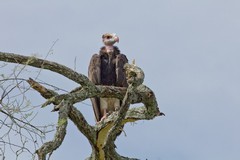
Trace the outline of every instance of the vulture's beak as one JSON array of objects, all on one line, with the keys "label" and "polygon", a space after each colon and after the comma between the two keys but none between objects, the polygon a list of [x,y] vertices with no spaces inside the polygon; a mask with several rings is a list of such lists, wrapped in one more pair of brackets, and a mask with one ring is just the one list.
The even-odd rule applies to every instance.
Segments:
[{"label": "vulture's beak", "polygon": [[111,34],[113,35],[114,41],[119,43],[119,38],[115,33]]},{"label": "vulture's beak", "polygon": [[117,35],[115,38],[115,41],[119,43],[119,37]]}]

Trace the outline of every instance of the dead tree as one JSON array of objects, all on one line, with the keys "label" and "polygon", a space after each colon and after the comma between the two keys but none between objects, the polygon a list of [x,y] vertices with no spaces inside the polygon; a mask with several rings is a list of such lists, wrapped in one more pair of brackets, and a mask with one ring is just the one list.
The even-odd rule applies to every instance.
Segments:
[{"label": "dead tree", "polygon": [[[146,86],[142,84],[144,79],[144,72],[134,64],[126,64],[125,67],[129,87],[125,88],[110,86],[93,85],[86,76],[75,71],[63,65],[57,63],[37,58],[33,56],[25,56],[17,54],[0,52],[0,61],[19,64],[26,65],[43,69],[58,73],[79,84],[80,86],[74,89],[68,94],[59,94],[47,88],[33,79],[29,78],[27,81],[31,87],[41,94],[42,97],[46,98],[46,102],[41,107],[45,107],[50,104],[54,104],[54,110],[59,112],[58,124],[53,141],[45,142],[39,149],[35,150],[39,160],[46,160],[46,156],[58,148],[62,143],[66,134],[66,130],[69,119],[75,124],[77,128],[88,140],[92,148],[92,152],[88,160],[122,160],[135,159],[121,156],[116,152],[114,143],[116,139],[121,133],[125,124],[128,122],[133,122],[139,120],[149,120],[164,114],[159,110],[154,92]],[[107,98],[112,97],[121,99],[123,102],[119,110],[112,113],[103,121],[93,126],[88,123],[83,115],[74,105],[74,104],[95,96]],[[143,107],[137,107],[129,109],[130,104],[134,104],[137,103],[142,103]]]}]

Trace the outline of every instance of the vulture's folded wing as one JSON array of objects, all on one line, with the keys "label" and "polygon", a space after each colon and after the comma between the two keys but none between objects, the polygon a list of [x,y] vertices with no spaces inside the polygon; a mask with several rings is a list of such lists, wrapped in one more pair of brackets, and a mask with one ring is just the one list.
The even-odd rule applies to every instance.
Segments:
[{"label": "vulture's folded wing", "polygon": [[[88,69],[88,76],[90,81],[97,85],[101,84],[101,60],[99,55],[98,54],[94,54],[91,59],[90,62]],[[91,98],[91,100],[95,116],[97,122],[100,121],[100,120],[102,116],[100,110],[100,98],[96,97],[97,98]]]}]

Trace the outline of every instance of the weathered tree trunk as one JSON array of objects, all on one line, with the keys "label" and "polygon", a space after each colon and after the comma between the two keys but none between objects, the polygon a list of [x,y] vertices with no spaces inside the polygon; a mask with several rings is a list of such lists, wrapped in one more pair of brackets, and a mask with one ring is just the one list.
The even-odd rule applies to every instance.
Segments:
[{"label": "weathered tree trunk", "polygon": [[[53,151],[57,149],[62,143],[66,134],[67,120],[71,120],[82,134],[86,136],[92,148],[92,153],[88,160],[130,160],[131,158],[121,156],[116,152],[114,143],[116,139],[121,133],[125,124],[128,122],[133,122],[139,120],[149,120],[165,114],[160,112],[157,103],[154,93],[151,89],[142,84],[144,79],[144,74],[141,69],[133,64],[126,64],[125,69],[127,74],[129,87],[125,88],[110,86],[97,86],[90,82],[87,77],[74,71],[69,68],[57,63],[32,57],[25,56],[9,53],[4,53],[0,52],[0,61],[2,61],[21,64],[49,70],[56,72],[72,80],[81,85],[81,87],[74,89],[68,94],[59,94],[46,88],[30,78],[27,82],[48,101],[43,104],[43,108],[51,103],[55,105],[54,110],[59,110],[59,116],[57,129],[53,140],[49,142],[44,143],[36,152],[38,156],[39,160],[45,160],[47,153],[51,155]],[[119,110],[114,112],[102,121],[94,126],[90,125],[82,114],[74,105],[76,103],[95,96],[104,97],[113,97],[121,99],[123,102]],[[145,106],[128,109],[130,105],[135,103],[143,103]]]}]

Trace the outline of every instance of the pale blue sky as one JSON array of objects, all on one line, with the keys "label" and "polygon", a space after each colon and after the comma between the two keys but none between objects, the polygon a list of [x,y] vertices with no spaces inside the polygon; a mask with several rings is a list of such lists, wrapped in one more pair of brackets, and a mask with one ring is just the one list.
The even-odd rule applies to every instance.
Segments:
[{"label": "pale blue sky", "polygon": [[[240,156],[240,128],[239,124],[240,104],[240,62],[240,28],[240,1],[234,0],[203,0],[199,1],[189,0],[156,0],[148,1],[144,0],[118,1],[111,0],[91,1],[64,0],[60,1],[54,0],[44,0],[40,1],[26,0],[17,1],[12,0],[0,2],[0,51],[12,52],[26,55],[37,54],[45,56],[53,42],[59,39],[54,48],[54,53],[47,58],[70,67],[74,69],[74,58],[77,62],[76,71],[86,74],[89,61],[92,54],[97,52],[102,45],[101,40],[101,35],[106,32],[116,32],[120,38],[119,48],[130,60],[135,59],[137,64],[145,71],[145,84],[155,92],[161,111],[165,113],[167,117],[160,117],[150,121],[141,121],[133,125],[129,124],[124,128],[127,136],[121,135],[117,141],[117,151],[122,155],[141,159],[156,160],[238,160]],[[74,125],[69,123],[66,139],[60,148],[53,154],[52,158],[60,160],[71,159],[85,159],[90,153],[90,147],[86,139],[79,133]],[[40,79],[68,90],[72,89],[78,85],[58,75],[43,71]],[[89,121],[93,123],[93,115],[91,107],[80,103],[76,105],[86,116]],[[58,114],[50,113],[51,108],[39,110],[39,116],[44,115],[45,120],[50,122],[56,120]],[[36,98],[39,103],[43,103],[45,99]],[[26,156],[21,158],[25,160]]]}]

